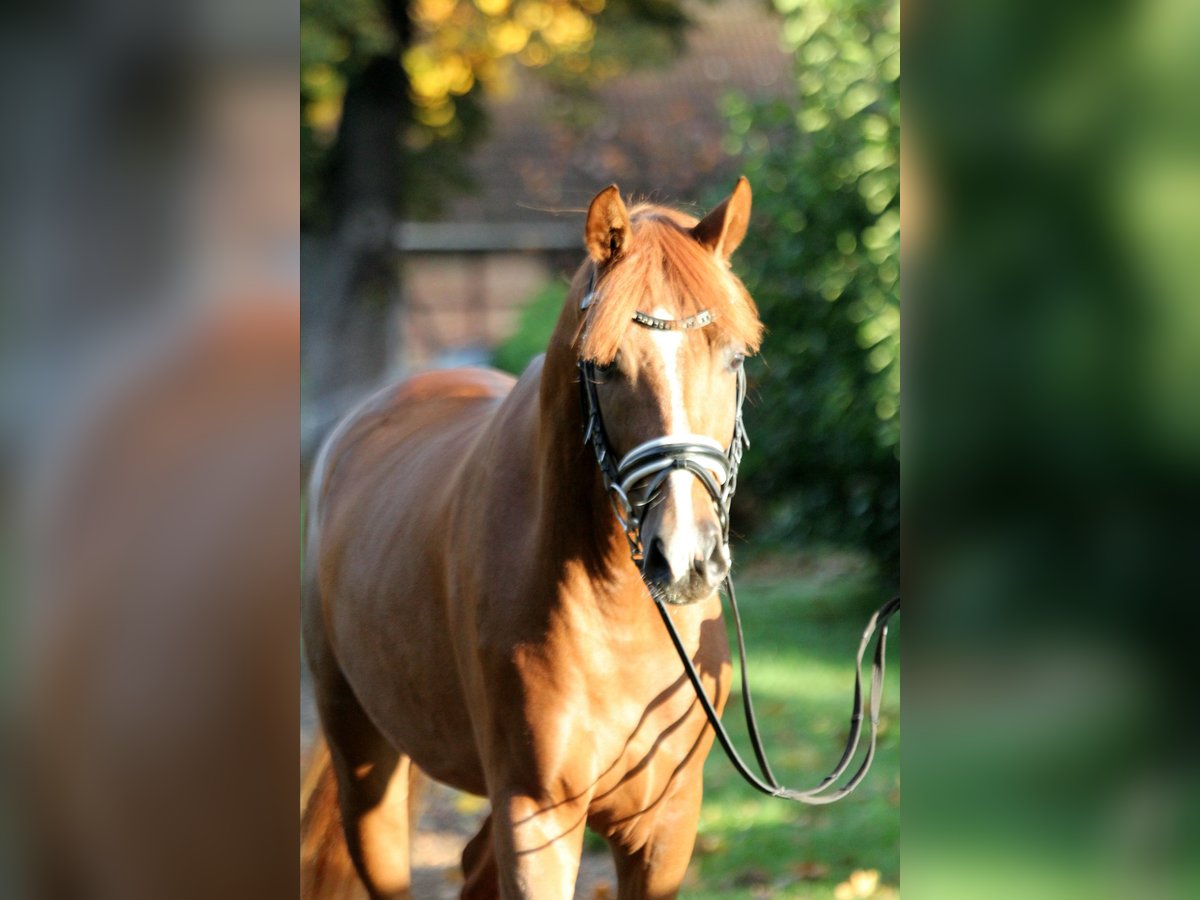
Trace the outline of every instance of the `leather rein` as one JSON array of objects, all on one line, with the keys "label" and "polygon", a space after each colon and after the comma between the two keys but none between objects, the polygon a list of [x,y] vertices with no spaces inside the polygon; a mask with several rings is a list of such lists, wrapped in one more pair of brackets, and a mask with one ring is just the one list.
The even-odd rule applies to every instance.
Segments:
[{"label": "leather rein", "polygon": [[[886,643],[889,618],[899,610],[900,597],[893,597],[871,616],[857,650],[855,682],[850,728],[843,755],[832,771],[815,787],[801,791],[781,786],[770,767],[757,724],[748,675],[742,623],[731,576],[726,575],[723,586],[733,615],[742,681],[742,699],[747,730],[760,772],[757,776],[738,753],[713,704],[666,608],[669,601],[651,583],[647,586],[704,712],[731,764],[752,787],[765,794],[812,805],[830,804],[850,794],[863,780],[875,757],[885,666]],[[596,388],[600,376],[594,361],[579,360],[585,443],[592,447],[606,492],[627,540],[632,560],[641,569],[644,556],[640,533],[644,513],[671,472],[683,469],[694,475],[709,492],[717,512],[726,549],[730,538],[730,509],[743,450],[750,445],[741,414],[747,385],[743,366],[738,367],[735,426],[732,440],[728,448],[703,435],[666,436],[644,442],[617,460],[607,438]],[[840,785],[834,784],[849,769],[862,736],[864,712],[863,661],[872,636],[875,640],[869,696],[869,736],[866,753],[858,768]],[[632,318],[639,326],[663,330],[685,330],[704,327],[715,320],[707,310],[683,320],[661,319],[635,310]],[[595,297],[595,272],[579,309],[586,309]]]}]

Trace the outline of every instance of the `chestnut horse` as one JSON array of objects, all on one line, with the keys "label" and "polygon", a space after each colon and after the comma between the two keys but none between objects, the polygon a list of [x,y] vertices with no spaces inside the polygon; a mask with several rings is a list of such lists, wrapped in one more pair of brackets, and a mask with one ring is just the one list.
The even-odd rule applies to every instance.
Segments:
[{"label": "chestnut horse", "polygon": [[[303,633],[329,756],[314,776],[303,828],[308,854],[335,854],[339,817],[350,860],[373,897],[409,896],[409,789],[414,767],[446,785],[490,799],[491,813],[463,853],[464,897],[568,898],[573,895],[586,824],[606,839],[615,857],[621,898],[675,897],[692,854],[702,794],[702,768],[713,736],[646,588],[659,589],[710,696],[722,708],[730,685],[729,655],[717,589],[731,562],[710,491],[686,468],[657,480],[640,520],[644,562],[635,564],[590,447],[583,442],[579,362],[590,363],[609,441],[619,454],[659,437],[685,438],[728,447],[734,436],[742,358],[757,349],[762,330],[753,302],[728,263],[745,234],[752,195],[744,178],[730,196],[701,221],[653,204],[627,209],[614,185],[598,194],[588,209],[584,238],[588,256],[577,271],[546,352],[517,379],[491,370],[430,372],[381,391],[342,423],[328,441],[314,472]],[[318,867],[309,866],[306,889],[320,894]]]}]

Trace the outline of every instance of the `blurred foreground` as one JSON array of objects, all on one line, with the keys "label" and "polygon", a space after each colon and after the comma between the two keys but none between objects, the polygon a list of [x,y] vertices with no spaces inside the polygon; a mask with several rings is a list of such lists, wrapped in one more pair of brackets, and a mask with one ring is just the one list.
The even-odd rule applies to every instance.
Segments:
[{"label": "blurred foreground", "polygon": [[18,596],[3,608],[5,651],[0,891],[5,897],[136,898],[286,897],[295,895],[296,557],[298,377],[298,177],[295,6],[246,7],[108,2],[7,12],[0,46],[6,107],[13,115],[0,148],[4,317],[0,414],[0,494],[5,499],[3,585]]},{"label": "blurred foreground", "polygon": [[1200,5],[1179,0],[1142,3],[972,4],[913,2],[905,8],[904,191],[903,241],[905,317],[904,556],[909,700],[905,836],[905,885],[920,898],[1194,897],[1200,891],[1198,789],[1190,674],[1200,540],[1195,510],[1200,494],[1200,312],[1195,285],[1200,282],[1200,120],[1194,96],[1200,40]]}]

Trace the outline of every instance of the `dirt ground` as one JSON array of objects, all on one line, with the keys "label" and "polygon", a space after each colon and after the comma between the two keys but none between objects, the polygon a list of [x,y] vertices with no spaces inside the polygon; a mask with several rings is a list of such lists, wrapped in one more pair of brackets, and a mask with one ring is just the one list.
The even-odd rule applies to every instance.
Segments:
[{"label": "dirt ground", "polygon": [[[465,844],[476,832],[487,812],[487,800],[458,792],[430,780],[421,792],[421,812],[417,835],[411,848],[413,878],[412,891],[416,900],[453,900],[458,897],[461,883],[460,857]],[[575,896],[579,900],[608,900],[616,895],[614,866],[607,853],[585,852],[581,865]],[[301,721],[300,751],[302,761],[317,731],[317,720],[307,671],[303,669],[301,683]]]}]

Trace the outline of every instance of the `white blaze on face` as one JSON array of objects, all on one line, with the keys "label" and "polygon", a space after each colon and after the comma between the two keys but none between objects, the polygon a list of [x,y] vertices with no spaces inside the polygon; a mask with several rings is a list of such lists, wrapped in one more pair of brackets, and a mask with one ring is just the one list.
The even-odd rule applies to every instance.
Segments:
[{"label": "white blaze on face", "polygon": [[[689,570],[697,541],[695,516],[693,505],[693,491],[695,476],[684,470],[676,470],[669,475],[669,503],[672,509],[675,526],[670,533],[660,532],[666,558],[674,578],[679,579]],[[666,436],[684,436],[692,433],[684,396],[685,341],[687,333],[681,330],[655,330],[650,335],[659,356],[666,389],[668,405],[666,411]],[[670,311],[658,307],[651,315],[660,318],[671,318]]]}]

